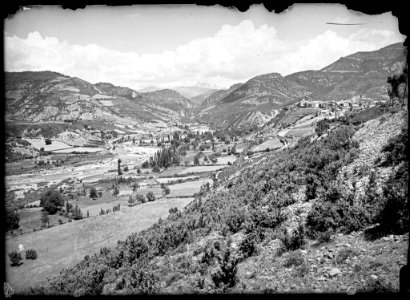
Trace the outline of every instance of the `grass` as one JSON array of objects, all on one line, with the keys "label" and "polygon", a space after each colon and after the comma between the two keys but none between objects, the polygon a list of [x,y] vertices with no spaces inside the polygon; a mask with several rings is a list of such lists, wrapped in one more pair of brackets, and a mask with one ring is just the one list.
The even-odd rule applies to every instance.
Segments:
[{"label": "grass", "polygon": [[210,172],[215,171],[226,167],[223,165],[220,166],[197,166],[189,167],[185,169],[178,173],[180,175],[188,173],[193,173],[206,172]]},{"label": "grass", "polygon": [[192,195],[200,191],[200,187],[208,182],[209,182],[212,187],[212,180],[210,179],[201,179],[203,180],[193,181],[171,185],[169,186],[171,191],[171,192],[168,197],[188,196]]},{"label": "grass", "polygon": [[43,280],[50,276],[58,275],[62,268],[68,268],[83,259],[85,255],[91,255],[98,252],[102,246],[114,247],[118,240],[124,240],[129,235],[153,225],[158,219],[167,216],[170,208],[175,207],[180,209],[190,202],[194,198],[168,198],[146,203],[132,207],[121,206],[121,211],[101,216],[75,221],[47,229],[18,236],[10,236],[6,238],[6,253],[13,251],[22,243],[26,249],[31,248],[38,250],[38,259],[26,261],[19,267],[10,267],[10,262],[7,258],[6,266],[7,281],[17,293],[27,287]]}]

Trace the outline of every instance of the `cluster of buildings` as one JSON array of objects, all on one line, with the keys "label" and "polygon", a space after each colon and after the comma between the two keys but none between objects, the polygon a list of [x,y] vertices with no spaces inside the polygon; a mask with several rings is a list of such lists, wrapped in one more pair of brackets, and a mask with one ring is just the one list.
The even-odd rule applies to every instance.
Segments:
[{"label": "cluster of buildings", "polygon": [[361,110],[373,107],[377,105],[380,105],[387,102],[389,100],[379,100],[365,99],[361,97],[354,97],[348,100],[332,101],[327,101],[309,100],[305,99],[299,102],[296,106],[303,108],[318,108],[330,110],[335,111],[339,110],[348,111],[354,111]]}]

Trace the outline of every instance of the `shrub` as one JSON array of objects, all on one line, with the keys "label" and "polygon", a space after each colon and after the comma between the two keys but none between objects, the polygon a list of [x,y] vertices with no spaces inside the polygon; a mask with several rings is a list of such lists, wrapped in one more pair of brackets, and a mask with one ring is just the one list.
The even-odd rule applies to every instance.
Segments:
[{"label": "shrub", "polygon": [[295,229],[291,235],[290,236],[287,230],[285,228],[284,235],[281,239],[281,241],[285,250],[293,250],[291,251],[298,249],[305,244],[305,232],[303,224],[299,223],[299,224],[296,230]]},{"label": "shrub", "polygon": [[124,166],[123,169],[123,171],[128,172],[129,170],[128,166]]},{"label": "shrub", "polygon": [[147,200],[150,201],[155,201],[156,199],[156,198],[153,192],[151,191],[149,191],[146,195]]},{"label": "shrub", "polygon": [[102,191],[98,191],[98,193],[97,193],[99,197],[102,197],[103,193]]},{"label": "shrub", "polygon": [[22,257],[20,253],[16,251],[14,251],[8,254],[11,262],[12,264],[10,265],[15,266],[19,266],[21,263]]},{"label": "shrub", "polygon": [[171,194],[170,193],[170,188],[168,186],[164,186],[163,190],[164,190],[165,195]]},{"label": "shrub", "polygon": [[238,232],[241,228],[241,227],[245,220],[245,211],[242,209],[233,209],[228,212],[228,216],[225,222],[231,232],[234,233]]},{"label": "shrub", "polygon": [[51,139],[47,139],[49,138],[45,139],[45,144],[47,145],[51,145],[52,143]]},{"label": "shrub", "polygon": [[158,172],[156,173],[160,172],[160,168],[158,166],[154,166],[152,170],[154,172]]},{"label": "shrub", "polygon": [[32,260],[36,259],[38,255],[37,256],[37,251],[33,249],[27,249],[25,253],[26,260],[27,259],[32,259]]},{"label": "shrub", "polygon": [[211,278],[216,287],[218,288],[222,287],[224,289],[229,288],[235,286],[238,280],[237,277],[237,266],[238,262],[237,258],[233,257],[231,253],[231,249],[229,247],[224,253],[222,258],[219,258],[219,270],[211,275]]},{"label": "shrub", "polygon": [[90,198],[94,199],[98,197],[96,188],[95,187],[91,187],[90,190]]},{"label": "shrub", "polygon": [[44,193],[40,200],[40,204],[44,209],[46,211],[50,214],[55,214],[64,204],[64,199],[60,192],[56,190],[47,190],[45,194]]},{"label": "shrub", "polygon": [[304,261],[301,254],[299,252],[295,251],[291,253],[290,253],[289,257],[285,261],[283,266],[288,268],[292,266],[298,266],[302,265]]},{"label": "shrub", "polygon": [[239,251],[241,252],[242,256],[244,259],[249,257],[253,255],[256,251],[256,246],[258,239],[258,237],[256,233],[249,233],[251,234],[247,234],[243,240],[241,242],[239,246]]}]

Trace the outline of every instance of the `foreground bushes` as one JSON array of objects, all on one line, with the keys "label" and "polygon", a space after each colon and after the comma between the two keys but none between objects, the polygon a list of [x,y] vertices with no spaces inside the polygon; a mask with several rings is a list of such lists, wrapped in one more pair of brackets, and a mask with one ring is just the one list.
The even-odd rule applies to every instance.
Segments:
[{"label": "foreground bushes", "polygon": [[32,260],[36,259],[38,255],[37,256],[37,251],[33,249],[30,249],[26,250],[26,254],[25,252],[26,259],[32,259]]}]

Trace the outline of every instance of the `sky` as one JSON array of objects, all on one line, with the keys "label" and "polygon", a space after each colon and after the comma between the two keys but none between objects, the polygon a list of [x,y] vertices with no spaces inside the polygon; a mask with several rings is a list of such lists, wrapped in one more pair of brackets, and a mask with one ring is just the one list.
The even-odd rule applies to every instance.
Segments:
[{"label": "sky", "polygon": [[[233,84],[246,81],[257,75],[275,72],[285,75],[300,71],[321,69],[342,57],[360,51],[373,51],[394,43],[403,42],[405,38],[398,30],[398,20],[389,12],[377,15],[368,15],[350,10],[339,4],[296,4],[279,14],[266,10],[263,5],[254,5],[246,12],[220,6],[201,6],[193,5],[138,5],[119,7],[91,6],[73,11],[56,6],[34,6],[24,9],[4,20],[5,71],[41,71],[48,70],[83,79],[92,83],[107,82],[136,89],[152,86],[163,88],[207,84],[214,87],[227,88]],[[357,25],[346,26],[326,24],[331,23],[361,23]]]}]

